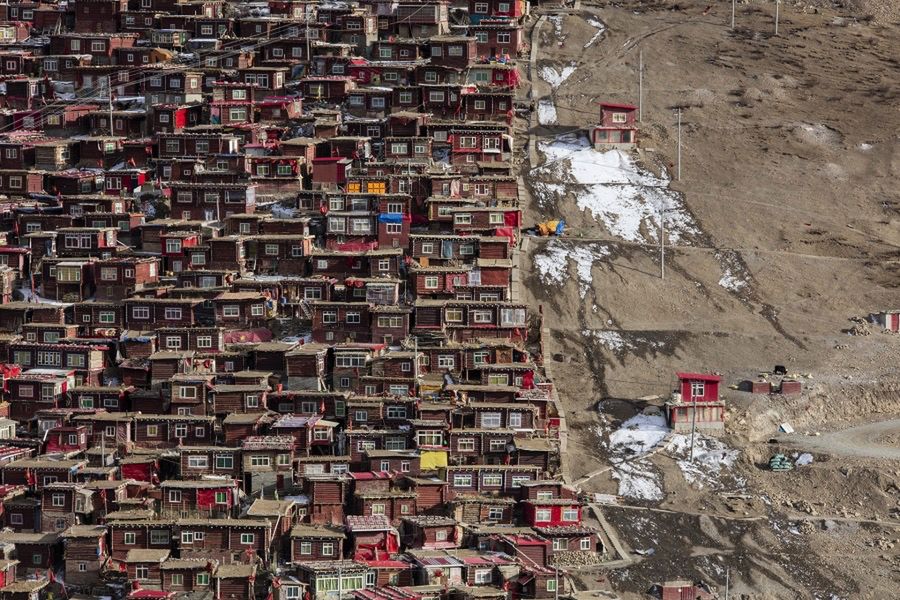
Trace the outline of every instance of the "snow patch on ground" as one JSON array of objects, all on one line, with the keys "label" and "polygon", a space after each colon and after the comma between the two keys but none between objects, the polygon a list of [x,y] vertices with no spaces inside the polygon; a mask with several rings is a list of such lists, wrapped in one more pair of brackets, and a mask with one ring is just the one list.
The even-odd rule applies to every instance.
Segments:
[{"label": "snow patch on ground", "polygon": [[545,163],[532,171],[532,175],[552,181],[566,181],[576,192],[576,203],[580,209],[588,211],[613,234],[627,241],[657,240],[659,208],[667,209],[665,218],[667,243],[676,244],[685,236],[700,233],[698,228],[676,193],[668,188],[670,179],[667,173],[657,176],[640,168],[629,154],[619,150],[595,151],[584,136],[567,135],[550,142],[541,143],[539,148],[546,158]]},{"label": "snow patch on ground", "polygon": [[658,501],[664,498],[660,475],[652,464],[645,457],[654,447],[665,439],[669,432],[664,416],[659,415],[638,414],[624,422],[619,429],[609,435],[609,448],[611,453],[612,477],[619,482],[618,494],[625,497],[651,501]]},{"label": "snow patch on ground", "polygon": [[670,431],[666,423],[665,417],[661,415],[654,415],[638,414],[622,423],[621,427],[610,434],[610,450],[614,453],[625,455],[641,455],[645,454],[662,441]]},{"label": "snow patch on ground", "polygon": [[555,206],[557,201],[565,196],[566,190],[564,185],[556,183],[542,181],[532,180],[531,183],[533,195],[537,200],[539,206],[543,209],[547,209]]},{"label": "snow patch on ground", "polygon": [[582,48],[588,48],[594,44],[602,35],[606,31],[606,26],[598,19],[594,17],[587,18],[587,23],[593,27],[594,27],[598,30]]},{"label": "snow patch on ground", "polygon": [[694,437],[693,461],[691,461],[691,434],[674,434],[666,447],[667,452],[674,457],[687,482],[700,488],[723,489],[722,477],[728,469],[733,467],[740,453],[738,450],[731,448],[716,438],[697,433]]},{"label": "snow patch on ground", "polygon": [[613,472],[612,477],[619,482],[618,492],[619,496],[649,501],[661,501],[664,497],[659,475],[648,461],[640,460],[632,462],[623,462],[613,465]]},{"label": "snow patch on ground", "polygon": [[608,349],[618,354],[634,350],[639,346],[648,347],[655,349],[661,349],[666,345],[662,342],[654,340],[637,334],[615,330],[594,330],[586,329],[581,332],[585,337],[592,338]]},{"label": "snow patch on ground", "polygon": [[577,68],[574,62],[573,62],[557,71],[556,68],[548,66],[543,66],[539,71],[540,77],[549,84],[550,84],[553,89],[556,89],[575,72]]},{"label": "snow patch on ground", "polygon": [[554,125],[558,123],[557,111],[552,99],[548,98],[541,98],[538,103],[538,121],[540,125]]},{"label": "snow patch on ground", "polygon": [[872,144],[863,142],[859,144],[859,150],[866,152],[871,150],[873,146]]},{"label": "snow patch on ground", "polygon": [[723,277],[718,281],[719,285],[728,290],[734,292],[739,292],[747,286],[747,282],[737,277],[725,266]]},{"label": "snow patch on ground", "polygon": [[558,240],[553,240],[546,244],[543,252],[535,255],[534,262],[541,280],[546,285],[562,286],[569,274],[569,263],[571,259],[575,264],[575,274],[578,279],[581,299],[585,297],[592,286],[592,271],[595,263],[609,256],[609,251],[607,247],[601,244],[594,243],[586,244],[577,244],[569,243]]},{"label": "snow patch on ground", "polygon": [[548,17],[548,19],[554,27],[555,37],[561,42],[565,40],[567,36],[563,32],[563,15],[552,15]]},{"label": "snow patch on ground", "polygon": [[732,252],[717,252],[715,256],[722,268],[722,276],[718,282],[721,287],[733,293],[740,293],[749,287],[748,277],[736,254]]}]

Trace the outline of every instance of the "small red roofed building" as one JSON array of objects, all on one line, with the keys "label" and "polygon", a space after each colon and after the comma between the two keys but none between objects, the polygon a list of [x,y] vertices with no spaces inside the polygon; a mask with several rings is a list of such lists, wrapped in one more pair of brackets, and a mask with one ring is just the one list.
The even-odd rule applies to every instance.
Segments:
[{"label": "small red roofed building", "polygon": [[676,374],[679,380],[678,390],[666,404],[667,416],[670,426],[677,432],[688,432],[695,428],[702,431],[717,433],[724,433],[725,407],[724,401],[719,398],[719,386],[721,382],[721,377],[717,375],[681,372]]},{"label": "small red roofed building", "polygon": [[380,558],[387,558],[397,552],[400,547],[400,538],[399,533],[392,525],[387,516],[383,515],[348,515],[345,520],[345,526],[350,542],[352,555],[355,560],[376,560]]},{"label": "small red roofed building", "polygon": [[615,148],[632,148],[637,142],[637,132],[636,115],[637,107],[627,104],[601,103],[600,124],[594,126],[591,133],[591,143],[596,150]]}]

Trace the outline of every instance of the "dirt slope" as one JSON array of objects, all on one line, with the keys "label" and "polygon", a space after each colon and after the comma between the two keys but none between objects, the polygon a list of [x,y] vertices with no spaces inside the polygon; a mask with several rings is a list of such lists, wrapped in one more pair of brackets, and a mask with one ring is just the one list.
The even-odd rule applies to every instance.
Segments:
[{"label": "dirt slope", "polygon": [[[678,6],[630,2],[598,7],[587,5],[540,28],[537,70],[551,76],[532,80],[534,101],[544,98],[554,106],[556,123],[532,129],[533,142],[546,144],[597,120],[599,101],[636,102],[638,55],[642,50],[645,69],[642,138],[636,166],[664,178],[675,173],[675,107],[682,107],[682,179],[667,184],[690,223],[667,253],[666,279],[659,278],[658,221],[648,216],[630,237],[583,207],[581,182],[572,180],[573,169],[602,171],[602,167],[567,162],[549,169],[546,153],[527,175],[533,195],[525,219],[561,216],[571,225],[565,240],[528,239],[520,268],[532,302],[545,306],[547,364],[560,389],[579,460],[571,464],[575,479],[607,463],[597,435],[643,407],[673,389],[675,370],[716,371],[732,383],[780,363],[808,376],[802,398],[766,399],[730,391],[729,441],[744,452],[738,468],[750,491],[768,498],[746,509],[772,521],[720,528],[719,550],[733,566],[737,589],[753,598],[885,597],[898,573],[900,543],[886,550],[878,540],[898,538],[897,531],[859,522],[824,530],[820,522],[787,535],[788,519],[799,517],[792,502],[825,500],[816,514],[866,507],[876,497],[885,499],[857,518],[893,519],[898,507],[900,464],[818,456],[815,468],[780,479],[758,468],[774,450],[763,443],[784,419],[812,432],[900,414],[896,383],[900,338],[874,330],[871,336],[847,336],[848,318],[898,306],[900,219],[897,193],[900,60],[900,31],[878,19],[859,20],[824,8],[807,14],[783,6],[779,37],[773,37],[771,4],[739,4],[736,31],[727,29],[731,3],[678,2]],[[694,575],[716,578],[723,574],[703,551],[679,563],[677,549],[710,547],[692,516],[674,522],[648,513],[660,554],[613,578],[621,589],[640,592],[660,578]],[[721,498],[687,484],[664,456],[659,459],[670,509],[728,510]],[[827,483],[846,465],[876,474],[843,491]],[[616,492],[616,481],[600,476],[590,484],[597,490]],[[547,264],[568,265],[561,276],[548,275]],[[600,19],[607,29],[592,43],[597,30],[591,19]],[[611,516],[618,526],[628,527],[631,515]],[[611,419],[600,418],[596,406],[601,404]]]}]

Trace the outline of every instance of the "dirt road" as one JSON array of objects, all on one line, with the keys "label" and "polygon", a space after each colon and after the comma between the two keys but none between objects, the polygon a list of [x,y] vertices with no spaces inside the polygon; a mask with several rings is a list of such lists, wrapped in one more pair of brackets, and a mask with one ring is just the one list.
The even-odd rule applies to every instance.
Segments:
[{"label": "dirt road", "polygon": [[[882,459],[900,460],[900,446],[896,442],[900,435],[900,418],[862,425],[818,436],[806,436],[795,434],[775,437],[779,442],[789,444],[801,449],[845,456]],[[895,440],[894,444],[880,440],[891,437]]]}]

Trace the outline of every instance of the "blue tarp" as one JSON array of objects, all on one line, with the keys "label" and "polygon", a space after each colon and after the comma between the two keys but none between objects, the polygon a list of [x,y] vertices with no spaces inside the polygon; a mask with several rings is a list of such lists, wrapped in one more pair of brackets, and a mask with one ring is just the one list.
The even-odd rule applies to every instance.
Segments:
[{"label": "blue tarp", "polygon": [[398,224],[403,222],[403,213],[383,213],[379,215],[379,222],[386,223],[398,223]]}]

